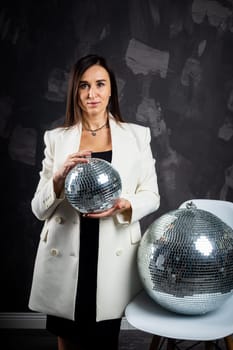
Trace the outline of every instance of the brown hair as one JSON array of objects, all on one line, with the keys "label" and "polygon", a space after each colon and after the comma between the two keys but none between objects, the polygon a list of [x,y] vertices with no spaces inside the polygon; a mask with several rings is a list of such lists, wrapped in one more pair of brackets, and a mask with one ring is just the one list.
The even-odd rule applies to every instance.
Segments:
[{"label": "brown hair", "polygon": [[68,127],[80,122],[82,117],[81,110],[78,104],[78,92],[79,84],[81,77],[87,69],[94,65],[99,65],[103,67],[107,71],[109,75],[111,87],[111,95],[108,108],[114,118],[118,121],[123,121],[121,114],[119,105],[117,85],[115,76],[112,70],[108,65],[106,61],[103,57],[97,55],[91,54],[80,58],[74,65],[71,72],[68,89],[66,108],[66,114],[64,124],[65,127]]}]

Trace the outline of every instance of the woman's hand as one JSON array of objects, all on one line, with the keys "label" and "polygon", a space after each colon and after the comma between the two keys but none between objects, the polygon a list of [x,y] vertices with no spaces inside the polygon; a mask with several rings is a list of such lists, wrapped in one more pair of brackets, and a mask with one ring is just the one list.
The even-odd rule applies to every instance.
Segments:
[{"label": "woman's hand", "polygon": [[69,155],[64,163],[59,170],[55,173],[54,174],[53,179],[54,187],[54,191],[55,193],[58,198],[61,192],[64,187],[65,180],[67,175],[69,172],[76,164],[81,163],[87,163],[88,161],[87,157],[91,157],[91,151],[85,150],[78,152]]},{"label": "woman's hand", "polygon": [[112,208],[109,209],[101,212],[95,213],[93,213],[83,214],[84,217],[93,218],[102,218],[106,217],[113,216],[118,213],[122,213],[127,214],[127,216],[131,217],[131,209],[132,211],[131,205],[129,201],[123,198],[118,198]]}]

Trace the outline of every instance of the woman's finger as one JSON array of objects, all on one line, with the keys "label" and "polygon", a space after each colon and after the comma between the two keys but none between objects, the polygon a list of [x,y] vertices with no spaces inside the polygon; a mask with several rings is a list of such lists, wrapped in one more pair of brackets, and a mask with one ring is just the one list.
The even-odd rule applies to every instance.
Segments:
[{"label": "woman's finger", "polygon": [[112,216],[116,211],[115,207],[114,207],[112,208],[111,208],[107,210],[102,212],[94,213],[83,214],[84,217],[93,218],[102,218],[110,216]]},{"label": "woman's finger", "polygon": [[71,153],[69,157],[73,158],[76,157],[74,158],[78,157],[79,158],[91,156],[91,153],[93,153],[89,150],[84,150],[76,152],[72,154]]}]

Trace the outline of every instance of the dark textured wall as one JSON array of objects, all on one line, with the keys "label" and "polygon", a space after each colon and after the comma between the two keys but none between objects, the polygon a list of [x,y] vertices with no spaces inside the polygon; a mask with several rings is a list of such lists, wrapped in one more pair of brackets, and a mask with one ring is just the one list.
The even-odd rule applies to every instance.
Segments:
[{"label": "dark textured wall", "polygon": [[43,153],[43,134],[45,130],[61,123],[64,116],[68,73],[72,63],[81,56],[88,53],[99,53],[106,57],[116,72],[122,111],[125,120],[149,126],[152,133],[152,147],[156,161],[161,198],[161,206],[158,212],[141,221],[143,230],[160,215],[179,206],[183,201],[192,198],[233,199],[233,32],[232,0],[217,1],[199,0],[176,1],[172,0],[128,0],[111,2],[102,0],[52,0],[36,2],[23,0],[11,5],[10,1],[2,2],[0,13],[1,80],[0,87],[1,196],[1,288],[0,311],[13,312],[26,311],[35,255],[42,224],[32,215],[30,203],[39,178]]}]

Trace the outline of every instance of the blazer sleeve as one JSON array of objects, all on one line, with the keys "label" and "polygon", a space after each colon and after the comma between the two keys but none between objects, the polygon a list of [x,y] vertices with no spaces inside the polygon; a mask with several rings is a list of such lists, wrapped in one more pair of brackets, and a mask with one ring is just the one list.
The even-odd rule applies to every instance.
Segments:
[{"label": "blazer sleeve", "polygon": [[33,198],[31,202],[32,211],[36,217],[40,220],[44,220],[50,217],[53,212],[60,202],[64,200],[64,194],[62,194],[60,198],[57,198],[54,191],[53,180],[53,173],[54,153],[55,149],[54,145],[54,141],[52,141],[52,131],[46,131],[44,135],[44,141],[45,145],[44,158],[42,162],[42,169],[40,172],[40,179],[35,193]]},{"label": "blazer sleeve", "polygon": [[137,140],[139,144],[140,156],[140,165],[139,163],[140,170],[140,174],[137,186],[135,193],[129,194],[125,194],[124,198],[130,201],[132,209],[132,213],[130,221],[122,214],[117,214],[117,221],[122,224],[128,224],[133,223],[140,220],[145,216],[150,214],[158,209],[160,204],[160,198],[158,186],[156,170],[155,165],[155,160],[152,153],[151,146],[151,133],[149,128],[144,128],[145,131],[143,137],[141,133],[137,136]]}]

